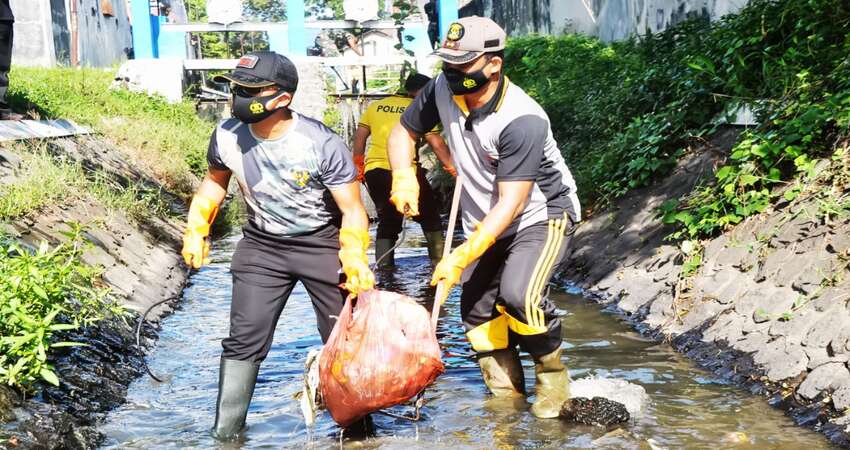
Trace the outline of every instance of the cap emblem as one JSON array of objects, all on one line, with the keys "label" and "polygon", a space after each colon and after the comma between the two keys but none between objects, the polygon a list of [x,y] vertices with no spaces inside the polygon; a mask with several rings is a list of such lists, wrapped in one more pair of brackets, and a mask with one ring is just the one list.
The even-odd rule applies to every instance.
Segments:
[{"label": "cap emblem", "polygon": [[452,41],[456,41],[460,40],[463,36],[465,31],[464,27],[460,22],[455,22],[450,25],[446,36],[447,40]]},{"label": "cap emblem", "polygon": [[246,55],[242,57],[238,62],[236,67],[240,68],[253,69],[256,65],[259,60],[259,57],[255,55]]}]

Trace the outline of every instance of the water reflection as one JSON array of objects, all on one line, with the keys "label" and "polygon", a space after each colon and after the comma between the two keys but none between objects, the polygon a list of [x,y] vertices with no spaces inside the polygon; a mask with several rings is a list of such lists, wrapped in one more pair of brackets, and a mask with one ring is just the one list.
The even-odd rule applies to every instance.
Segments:
[{"label": "water reflection", "polygon": [[[648,341],[599,308],[575,296],[553,289],[552,296],[564,313],[565,352],[573,379],[589,375],[619,377],[643,385],[652,399],[646,415],[619,429],[608,429],[537,420],[527,412],[528,404],[489,398],[462,330],[456,290],[445,305],[438,331],[448,371],[427,391],[423,420],[416,423],[374,414],[375,437],[364,440],[344,440],[345,448],[422,449],[450,447],[454,449],[509,448],[609,448],[613,449],[686,448],[824,448],[829,445],[821,435],[796,427],[781,412],[767,406],[765,400],[729,386],[693,366],[667,346]],[[167,383],[158,384],[145,377],[131,385],[127,403],[112,413],[101,429],[107,436],[106,449],[204,449],[325,448],[339,445],[339,430],[327,414],[321,414],[313,430],[306,428],[294,395],[301,389],[303,362],[309,349],[320,344],[310,301],[302,286],[296,287],[279,322],[273,347],[261,371],[248,419],[251,428],[244,443],[219,444],[207,435],[214,416],[220,339],[227,334],[230,290],[229,258],[238,236],[218,243],[212,255],[214,262],[194,275],[181,309],[165,320],[156,351],[148,359],[154,371],[173,375]],[[409,228],[408,244],[396,252],[397,269],[376,274],[384,287],[418,298],[429,307],[434,291],[427,285],[431,270],[417,225]],[[523,362],[529,387],[533,385],[533,364],[527,356]]]}]

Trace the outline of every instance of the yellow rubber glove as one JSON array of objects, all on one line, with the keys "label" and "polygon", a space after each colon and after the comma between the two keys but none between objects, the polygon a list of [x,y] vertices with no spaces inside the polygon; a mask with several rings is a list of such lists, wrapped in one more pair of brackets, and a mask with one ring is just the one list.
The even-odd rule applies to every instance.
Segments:
[{"label": "yellow rubber glove", "polygon": [[342,264],[342,269],[346,276],[346,282],[343,287],[355,295],[375,288],[375,278],[373,273],[368,264],[368,259],[366,255],[366,251],[369,245],[369,237],[366,229],[346,228],[341,228],[339,237],[340,243],[339,257]]},{"label": "yellow rubber glove", "polygon": [[446,293],[456,284],[458,283],[465,268],[482,256],[495,242],[495,237],[483,229],[479,228],[473,232],[465,243],[457,247],[448,257],[441,260],[436,267],[431,282],[432,287],[442,283]]},{"label": "yellow rubber glove", "polygon": [[184,234],[182,254],[187,265],[188,266],[196,269],[209,262],[208,257],[210,244],[207,238],[210,233],[210,228],[218,212],[219,208],[217,203],[197,193],[193,198],[190,207],[187,220],[187,226]]},{"label": "yellow rubber glove", "polygon": [[412,166],[404,169],[397,169],[392,171],[392,184],[390,201],[394,204],[399,212],[408,216],[419,216],[418,208],[419,186],[416,174],[416,167]]}]

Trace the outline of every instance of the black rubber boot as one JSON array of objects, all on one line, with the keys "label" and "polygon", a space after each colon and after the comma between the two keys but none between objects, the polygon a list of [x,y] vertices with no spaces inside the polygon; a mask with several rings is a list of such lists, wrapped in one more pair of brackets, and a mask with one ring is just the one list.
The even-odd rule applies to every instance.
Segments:
[{"label": "black rubber boot", "polygon": [[441,231],[434,231],[432,232],[425,232],[424,234],[430,260],[436,265],[441,259],[444,251],[445,239]]},{"label": "black rubber boot", "polygon": [[390,239],[376,239],[375,244],[375,255],[376,261],[380,260],[378,266],[383,268],[395,266],[394,257],[394,247],[397,241]]},{"label": "black rubber boot", "polygon": [[249,361],[241,361],[222,358],[220,365],[219,390],[216,408],[216,416],[212,434],[216,439],[227,441],[236,439],[243,430],[248,409],[254,390],[258,374],[259,364]]}]

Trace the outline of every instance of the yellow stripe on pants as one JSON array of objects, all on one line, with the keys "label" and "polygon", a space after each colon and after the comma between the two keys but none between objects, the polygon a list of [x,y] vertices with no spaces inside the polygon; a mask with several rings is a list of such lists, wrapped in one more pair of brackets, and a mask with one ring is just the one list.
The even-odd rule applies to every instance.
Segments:
[{"label": "yellow stripe on pants", "polygon": [[565,228],[567,223],[566,219],[556,219],[551,221],[553,227],[555,232],[554,241],[551,246],[547,250],[545,260],[539,272],[532,277],[532,284],[526,295],[531,299],[531,309],[534,316],[534,324],[541,327],[545,326],[545,315],[543,311],[539,306],[542,296],[542,291],[548,280],[548,275],[556,262],[558,253],[563,242]]}]

